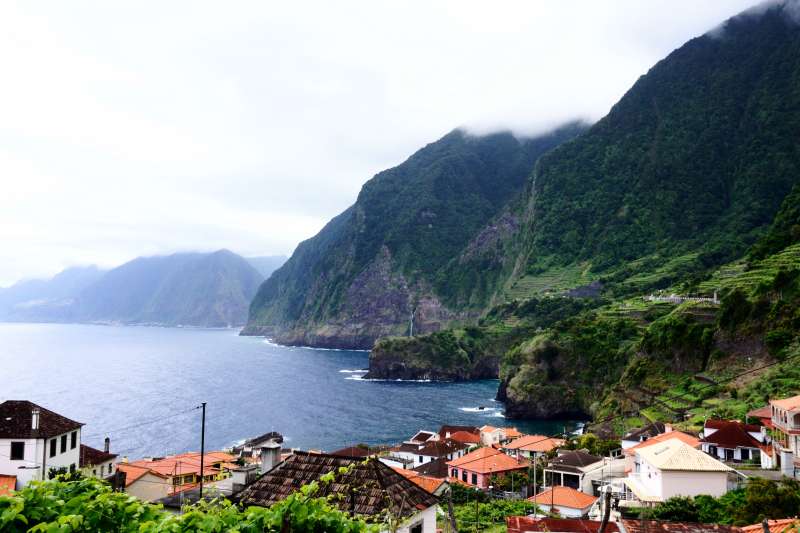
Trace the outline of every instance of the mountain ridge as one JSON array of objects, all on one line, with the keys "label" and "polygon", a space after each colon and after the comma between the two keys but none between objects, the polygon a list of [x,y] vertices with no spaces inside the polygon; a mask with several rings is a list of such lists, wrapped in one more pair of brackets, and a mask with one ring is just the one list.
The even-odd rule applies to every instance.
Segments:
[{"label": "mountain ridge", "polygon": [[0,291],[0,302],[7,296],[8,305],[0,309],[0,318],[14,321],[108,323],[212,327],[235,327],[245,324],[249,303],[263,277],[247,260],[225,249],[210,253],[190,252],[159,256],[139,257],[107,271],[89,270],[94,276],[84,275],[84,283],[76,283],[68,290],[64,288],[64,282],[75,269],[68,269],[48,281],[36,281],[31,284],[39,288],[40,297],[35,299],[29,294],[10,294],[6,290]]},{"label": "mountain ridge", "polygon": [[478,137],[457,129],[416,152],[400,165],[377,174],[363,186],[355,203],[328,223],[316,236],[299,244],[292,257],[262,285],[251,306],[250,317],[243,334],[267,334],[282,343],[341,348],[370,348],[377,337],[409,331],[432,331],[474,315],[474,310],[446,306],[437,290],[437,275],[452,258],[523,189],[535,160],[546,151],[586,129],[584,125],[574,122],[542,136],[521,140],[507,131]]}]

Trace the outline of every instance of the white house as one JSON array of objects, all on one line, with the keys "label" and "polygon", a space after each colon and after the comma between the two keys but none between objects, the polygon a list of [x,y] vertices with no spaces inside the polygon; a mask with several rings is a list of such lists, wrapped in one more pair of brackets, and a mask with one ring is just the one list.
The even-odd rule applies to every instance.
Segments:
[{"label": "white house", "polygon": [[672,431],[672,427],[668,424],[665,424],[661,422],[655,422],[633,430],[623,436],[621,440],[621,446],[623,450],[630,448],[648,440],[649,439]]},{"label": "white house", "polygon": [[800,477],[800,395],[789,398],[770,401],[771,415],[771,424],[775,430],[773,444],[775,448],[777,464],[783,474],[792,477]]},{"label": "white house", "polygon": [[86,477],[94,477],[104,479],[109,477],[114,474],[115,470],[114,461],[118,455],[110,453],[110,439],[106,438],[104,444],[104,450],[100,450],[83,444],[80,445],[80,469],[82,474]]},{"label": "white house", "polygon": [[719,497],[728,491],[728,475],[733,469],[677,438],[672,438],[654,445],[635,449],[635,468],[624,480],[628,499],[637,499],[643,503],[650,504],[664,501],[672,496],[693,496],[704,494]]},{"label": "white house", "polygon": [[566,442],[562,439],[554,438],[541,435],[526,435],[501,445],[500,448],[503,452],[515,458],[538,459],[545,456],[549,452],[563,446]]},{"label": "white house", "polygon": [[[398,458],[405,461],[401,468],[414,468],[438,459],[443,459],[448,461],[465,455],[469,445],[449,439],[432,440],[421,443],[415,443],[405,442],[392,451],[390,458]],[[391,463],[390,466],[398,466]]]},{"label": "white house", "polygon": [[63,469],[73,472],[79,468],[80,460],[80,435],[83,424],[70,419],[41,407],[29,401],[8,400],[0,404],[0,474],[16,476],[16,490],[23,488],[31,481],[48,479],[51,472]]},{"label": "white house", "polygon": [[704,437],[701,443],[703,451],[716,458],[723,461],[739,463],[747,463],[759,465],[766,470],[773,467],[772,452],[772,447],[764,441],[769,441],[766,432],[762,432],[761,426],[747,425],[737,421],[719,420],[712,419],[706,421],[703,433]]}]

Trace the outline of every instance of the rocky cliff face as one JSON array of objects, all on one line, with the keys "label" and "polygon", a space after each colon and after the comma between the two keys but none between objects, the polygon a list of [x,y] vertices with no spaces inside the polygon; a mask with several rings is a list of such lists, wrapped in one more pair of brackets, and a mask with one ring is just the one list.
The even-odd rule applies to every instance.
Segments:
[{"label": "rocky cliff face", "polygon": [[[302,243],[287,263],[264,282],[253,300],[245,335],[268,334],[281,343],[343,348],[371,349],[374,341],[382,336],[432,332],[473,318],[486,307],[491,289],[472,293],[469,276],[451,276],[446,268],[466,252],[469,257],[486,254],[500,233],[506,234],[518,224],[511,215],[494,220],[523,189],[539,156],[585,129],[581,124],[573,124],[533,139],[520,139],[507,132],[479,137],[457,130],[422,149],[401,165],[378,174],[364,185],[355,204],[331,221],[317,236]],[[468,297],[451,298],[457,293]]]},{"label": "rocky cliff face", "polygon": [[369,362],[369,372],[365,375],[365,379],[384,379],[458,381],[481,379],[497,379],[500,359],[500,353],[475,355],[463,349],[450,333],[441,333],[425,337],[426,341],[420,343],[418,338],[390,338],[379,341],[371,352]]}]

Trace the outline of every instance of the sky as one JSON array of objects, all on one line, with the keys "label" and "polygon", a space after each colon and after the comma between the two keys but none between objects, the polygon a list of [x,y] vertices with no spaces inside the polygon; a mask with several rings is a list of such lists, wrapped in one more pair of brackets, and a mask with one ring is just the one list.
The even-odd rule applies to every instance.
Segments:
[{"label": "sky", "polygon": [[381,1],[294,2],[246,1],[99,2],[45,0],[0,3],[0,287],[25,278],[48,277],[69,266],[95,264],[109,268],[141,255],[226,248],[246,256],[290,254],[298,242],[313,236],[327,221],[353,203],[362,184],[379,171],[397,165],[421,147],[459,126],[479,134],[504,129],[531,136],[578,117],[592,122],[604,116],[636,79],[672,50],[753,4],[753,0],[669,0]]}]

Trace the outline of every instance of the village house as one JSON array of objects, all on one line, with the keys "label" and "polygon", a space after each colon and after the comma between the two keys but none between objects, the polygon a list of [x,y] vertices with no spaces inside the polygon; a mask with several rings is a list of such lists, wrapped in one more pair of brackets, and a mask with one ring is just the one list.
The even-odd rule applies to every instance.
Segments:
[{"label": "village house", "polygon": [[418,431],[418,432],[408,440],[403,442],[411,444],[424,444],[431,441],[439,440],[437,433],[430,431],[422,431]]},{"label": "village house", "polygon": [[[330,500],[343,511],[363,516],[368,520],[383,522],[387,514],[402,521],[397,531],[401,533],[435,533],[438,504],[438,498],[404,476],[375,459],[364,460],[330,455],[297,451],[242,491],[237,498],[242,505],[267,507],[282,500],[303,486],[318,480],[322,476],[332,472],[335,477],[334,482],[320,484],[318,495],[324,497],[334,496]],[[339,471],[343,468],[348,468],[343,474]]]},{"label": "village house", "polygon": [[579,518],[587,516],[592,507],[598,499],[598,497],[581,492],[569,487],[556,486],[551,487],[536,495],[528,498],[528,501],[536,504],[539,509],[545,513],[557,512],[561,517],[568,518]]},{"label": "village house", "polygon": [[[152,501],[195,488],[199,483],[201,474],[200,467],[200,453],[191,452],[184,454],[119,463],[116,467],[126,475],[125,487],[127,492],[145,501]],[[205,484],[212,486],[230,477],[230,472],[239,467],[234,456],[225,452],[215,451],[204,454],[202,477]]]},{"label": "village house", "polygon": [[500,448],[503,452],[515,458],[538,459],[542,457],[565,444],[563,439],[554,438],[541,435],[526,435],[501,445]]},{"label": "village house", "polygon": [[768,429],[772,429],[772,409],[770,405],[767,405],[762,407],[749,411],[746,416],[746,421],[750,421],[754,419],[762,426]]},{"label": "village house", "polygon": [[701,449],[701,440],[697,437],[681,431],[670,431],[650,438],[632,447],[625,449],[623,452],[625,459],[624,475],[634,471],[635,465],[636,451],[654,445],[670,440],[674,438],[682,441],[690,446],[697,449]]},{"label": "village house", "polygon": [[621,446],[623,450],[627,449],[656,436],[672,431],[672,427],[668,424],[665,424],[661,422],[654,422],[633,430],[624,435],[621,440]]},{"label": "village house", "polygon": [[283,436],[277,432],[272,431],[246,440],[242,443],[237,445],[232,448],[231,453],[237,457],[249,462],[260,462],[260,450],[267,445],[272,443],[283,444]]},{"label": "village house", "polygon": [[426,476],[442,479],[446,479],[449,475],[449,468],[447,464],[448,460],[446,459],[437,459],[414,468],[413,471]]},{"label": "village house", "polygon": [[114,461],[118,455],[110,453],[110,439],[106,438],[104,442],[104,450],[100,450],[83,444],[80,445],[80,472],[86,477],[93,477],[103,479],[107,478],[113,475],[115,471]]},{"label": "village house", "polygon": [[482,446],[495,446],[509,442],[514,439],[521,437],[523,435],[514,427],[496,427],[489,425],[485,425],[480,428],[480,438]]},{"label": "village house", "polygon": [[656,504],[674,496],[695,496],[699,494],[706,494],[717,497],[721,496],[728,491],[728,476],[733,470],[726,465],[678,438],[672,438],[665,441],[636,449],[633,469],[623,481],[626,489],[626,499],[634,499],[644,504]]},{"label": "village house", "polygon": [[772,447],[765,443],[768,436],[761,430],[762,426],[750,425],[735,421],[710,419],[705,422],[701,446],[702,450],[712,456],[722,461],[741,463],[749,463],[756,464],[766,469],[772,468]]},{"label": "village house", "polygon": [[413,470],[395,468],[394,470],[422,488],[435,496],[440,497],[446,492],[449,486],[445,479],[438,478],[421,474]]},{"label": "village house", "polygon": [[770,401],[771,413],[771,425],[773,429],[773,444],[778,467],[784,475],[795,478],[800,477],[800,395],[789,398]]},{"label": "village house", "polygon": [[450,439],[439,440],[427,441],[423,443],[415,443],[405,442],[398,447],[392,450],[392,457],[397,457],[411,462],[405,462],[406,466],[403,468],[414,468],[438,459],[450,460],[464,456],[469,445]]},{"label": "village house", "polygon": [[466,444],[472,447],[478,447],[481,443],[480,429],[473,426],[461,426],[443,425],[438,434],[439,441],[449,439]]},{"label": "village house", "polygon": [[482,447],[463,456],[446,463],[450,469],[450,481],[455,482],[482,489],[488,489],[494,476],[501,477],[508,475],[514,472],[526,472],[530,465],[525,459],[515,459],[494,448],[488,447]]},{"label": "village house", "polygon": [[0,474],[15,477],[15,491],[24,488],[30,481],[47,479],[54,473],[60,471],[74,472],[78,469],[80,462],[80,438],[82,423],[74,421],[28,401],[10,400],[0,403]]},{"label": "village house", "polygon": [[[586,494],[595,494],[603,480],[614,476],[615,472],[612,468],[612,460],[590,454],[582,450],[575,450],[571,451],[562,451],[555,457],[549,460],[544,469],[544,483],[545,487],[558,486],[570,487]],[[625,471],[620,466],[619,471]]]},{"label": "village house", "polygon": [[340,457],[362,458],[372,457],[377,454],[371,450],[367,447],[363,446],[350,446],[331,452],[331,455],[342,456]]}]

